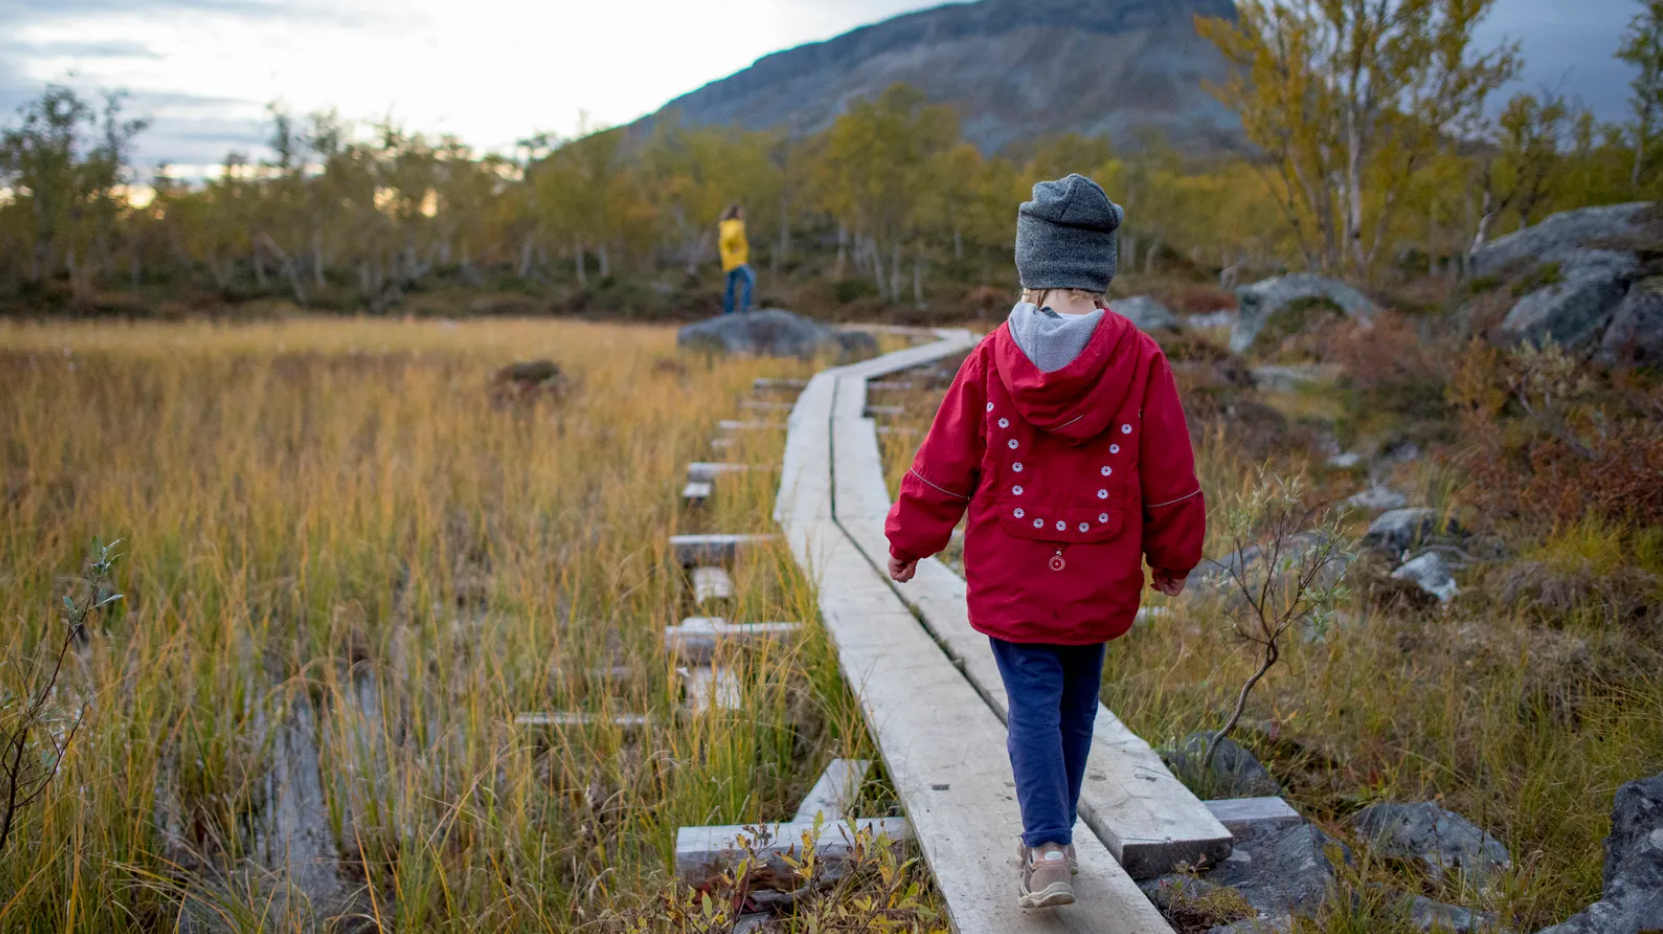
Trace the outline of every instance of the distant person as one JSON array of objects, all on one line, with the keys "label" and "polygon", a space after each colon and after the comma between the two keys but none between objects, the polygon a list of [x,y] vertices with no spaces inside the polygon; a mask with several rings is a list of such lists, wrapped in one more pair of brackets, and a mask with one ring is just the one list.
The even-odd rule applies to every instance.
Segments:
[{"label": "distant person", "polygon": [[892,578],[903,585],[914,577],[919,560],[942,551],[964,512],[970,512],[963,551],[970,623],[990,639],[1009,700],[1008,746],[1024,828],[1019,899],[1024,909],[1073,904],[1073,831],[1099,700],[1106,643],[1127,633],[1134,621],[1145,584],[1143,560],[1147,558],[1156,591],[1177,597],[1201,557],[1206,515],[1186,421],[1170,366],[1158,345],[1124,317],[1106,312],[1105,294],[1116,272],[1117,234],[1124,213],[1094,181],[1075,175],[1034,187],[1034,200],[1020,207],[1015,255],[1024,292],[1006,324],[980,343],[958,372],[886,520]]},{"label": "distant person", "polygon": [[743,208],[734,204],[726,210],[719,225],[719,247],[724,272],[727,280],[723,314],[733,314],[735,309],[736,286],[743,282],[742,312],[750,312],[756,275],[749,264],[749,247],[745,229]]}]

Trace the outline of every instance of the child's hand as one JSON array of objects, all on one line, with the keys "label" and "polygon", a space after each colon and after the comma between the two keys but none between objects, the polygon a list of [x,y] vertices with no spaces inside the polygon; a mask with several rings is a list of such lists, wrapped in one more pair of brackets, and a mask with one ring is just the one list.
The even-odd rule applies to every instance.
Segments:
[{"label": "child's hand", "polygon": [[1187,584],[1187,577],[1171,575],[1156,569],[1153,574],[1153,587],[1159,592],[1169,597],[1177,597],[1183,592]]},{"label": "child's hand", "polygon": [[893,580],[899,583],[906,583],[913,579],[916,573],[918,561],[914,560],[903,562],[891,556],[889,563],[889,572]]}]

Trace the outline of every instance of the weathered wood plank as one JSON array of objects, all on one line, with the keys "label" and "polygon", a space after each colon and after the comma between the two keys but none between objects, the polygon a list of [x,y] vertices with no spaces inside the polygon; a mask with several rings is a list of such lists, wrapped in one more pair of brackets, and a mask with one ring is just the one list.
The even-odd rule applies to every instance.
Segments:
[{"label": "weathered wood plank", "polygon": [[688,465],[688,474],[687,478],[689,482],[713,482],[723,476],[764,471],[772,472],[779,468],[765,465],[737,464],[707,462],[696,462]]},{"label": "weathered wood plank", "polygon": [[710,662],[724,645],[785,637],[800,631],[802,624],[791,622],[778,622],[734,624],[716,618],[691,618],[665,630],[665,647],[675,656],[685,661],[702,664]]},{"label": "weathered wood plank", "polygon": [[782,379],[759,378],[753,381],[753,389],[760,391],[799,391],[807,387],[809,381],[805,379]]},{"label": "weathered wood plank", "polygon": [[691,481],[685,486],[682,492],[682,497],[685,503],[690,506],[701,506],[713,495],[713,483],[706,481]]},{"label": "weathered wood plank", "polygon": [[716,534],[712,535],[687,535],[675,536],[670,539],[670,546],[677,562],[684,567],[726,565],[732,565],[741,550],[775,541],[777,537],[772,535],[749,535]]},{"label": "weathered wood plank", "polygon": [[786,430],[787,425],[777,423],[734,420],[722,420],[718,422],[718,429],[725,432],[769,432]]},{"label": "weathered wood plank", "polygon": [[779,413],[789,413],[794,407],[794,403],[763,400],[742,400],[740,404],[741,408],[753,411]]},{"label": "weathered wood plank", "polygon": [[871,391],[882,392],[901,392],[912,391],[915,387],[915,383],[908,381],[873,381],[868,384]]},{"label": "weathered wood plank", "polygon": [[865,409],[866,417],[872,418],[881,417],[897,417],[904,416],[908,410],[903,406],[891,405],[868,405]]},{"label": "weathered wood plank", "polygon": [[1281,797],[1210,800],[1203,803],[1209,810],[1233,835],[1239,837],[1268,830],[1276,830],[1303,824],[1305,819]]},{"label": "weathered wood plank", "polygon": [[697,567],[692,569],[691,576],[695,603],[701,607],[712,604],[730,601],[735,597],[735,586],[732,578],[726,570],[718,567]]},{"label": "weathered wood plank", "polygon": [[860,788],[874,764],[870,759],[833,759],[796,810],[794,821],[812,823],[818,816],[827,822],[840,822],[858,794]]},{"label": "weathered wood plank", "polygon": [[[788,878],[791,870],[782,857],[805,855],[811,842],[818,858],[827,863],[837,863],[848,858],[854,841],[854,833],[866,833],[875,838],[882,836],[897,844],[912,840],[912,830],[903,818],[877,818],[855,821],[853,833],[848,823],[826,821],[816,835],[813,821],[745,826],[683,827],[678,830],[676,844],[676,863],[678,875],[686,884],[697,887],[714,879],[735,866],[754,850],[758,859]],[[744,841],[751,841],[749,851]]]},{"label": "weathered wood plank", "polygon": [[731,669],[711,666],[696,666],[678,669],[684,683],[689,707],[694,714],[700,715],[715,711],[730,711],[743,709],[743,689],[737,676]]},{"label": "weathered wood plank", "polygon": [[601,724],[609,724],[627,729],[639,729],[651,725],[651,718],[644,714],[629,714],[603,715],[580,712],[554,712],[552,713],[524,713],[516,716],[515,723],[520,726],[529,727],[583,727]]}]

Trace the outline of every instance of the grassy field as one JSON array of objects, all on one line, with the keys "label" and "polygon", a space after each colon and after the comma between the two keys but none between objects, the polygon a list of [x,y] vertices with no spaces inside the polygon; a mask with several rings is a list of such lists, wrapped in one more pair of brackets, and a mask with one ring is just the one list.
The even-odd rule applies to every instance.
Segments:
[{"label": "grassy field", "polygon": [[[690,518],[678,500],[687,462],[708,459],[716,420],[734,417],[755,376],[803,376],[810,364],[678,357],[672,330],[548,322],[414,323],[304,320],[256,325],[0,324],[0,615],[7,630],[0,681],[14,698],[40,683],[91,542],[120,539],[115,585],[126,596],[73,649],[53,703],[63,718],[86,713],[51,795],[25,812],[0,866],[0,931],[677,930],[679,905],[668,883],[677,826],[785,819],[830,757],[872,754],[822,634],[734,658],[744,685],[743,713],[678,718],[682,688],[660,634],[690,611],[688,589],[665,544],[678,531],[769,532],[775,477],[726,478],[708,510]],[[735,620],[814,620],[814,593],[785,552],[766,548],[737,567]],[[561,392],[495,406],[486,385],[501,365],[544,357],[564,368]],[[527,711],[648,713],[655,724],[638,734],[609,726],[543,730],[512,725]],[[758,432],[731,459],[776,465],[784,437]],[[899,929],[930,927],[926,892],[894,916]]]}]

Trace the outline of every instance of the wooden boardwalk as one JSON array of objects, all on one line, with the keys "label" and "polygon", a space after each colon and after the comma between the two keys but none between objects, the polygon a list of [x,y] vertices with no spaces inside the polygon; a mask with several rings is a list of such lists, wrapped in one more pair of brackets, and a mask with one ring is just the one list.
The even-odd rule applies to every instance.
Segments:
[{"label": "wooden boardwalk", "polygon": [[1229,834],[1214,816],[1167,773],[1152,752],[1104,709],[1088,775],[1090,816],[1075,833],[1082,871],[1076,882],[1079,904],[1061,909],[1024,911],[1016,907],[1016,860],[1020,821],[1005,746],[1002,691],[985,640],[973,635],[963,617],[963,583],[937,562],[927,562],[903,600],[880,569],[887,553],[881,522],[889,504],[873,422],[865,417],[867,381],[929,364],[974,346],[969,332],[938,332],[936,342],[822,373],[809,382],[791,415],[776,516],[797,560],[817,583],[821,614],[938,887],[960,934],[1023,932],[1114,932],[1118,934],[1170,934],[1170,928],[1115,858],[1118,851],[1147,873],[1195,856],[1228,853]]}]

